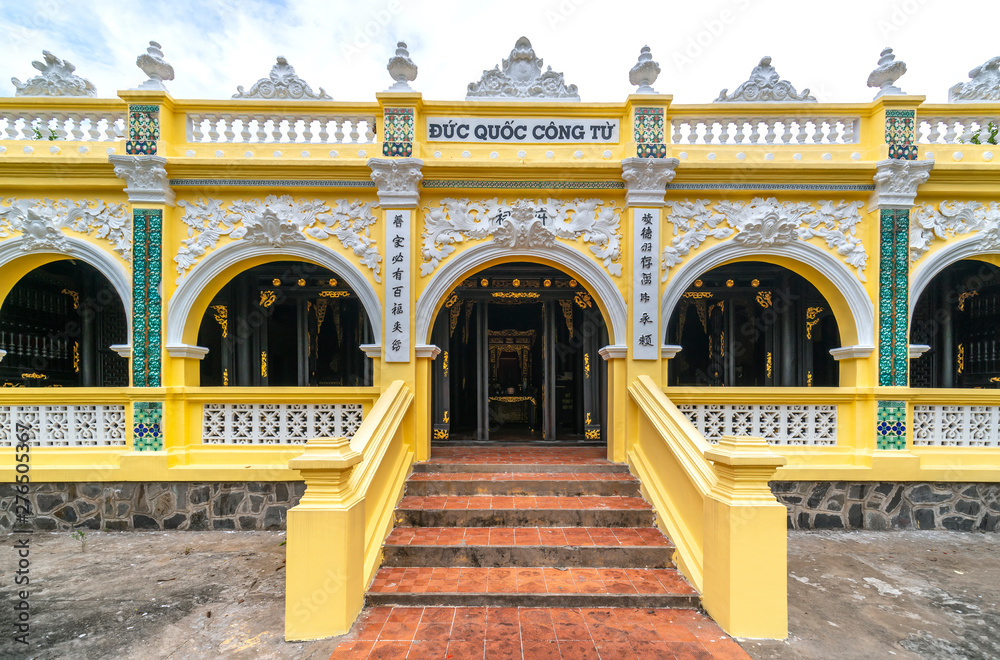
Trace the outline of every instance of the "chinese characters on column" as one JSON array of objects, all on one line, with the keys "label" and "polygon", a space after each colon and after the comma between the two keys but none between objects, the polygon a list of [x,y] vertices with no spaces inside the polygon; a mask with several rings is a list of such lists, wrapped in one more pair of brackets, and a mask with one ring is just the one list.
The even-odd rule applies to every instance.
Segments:
[{"label": "chinese characters on column", "polygon": [[388,227],[387,232],[388,254],[388,262],[386,286],[385,343],[385,361],[390,362],[409,362],[410,338],[410,231],[411,210],[391,210],[387,213]]},{"label": "chinese characters on column", "polygon": [[658,329],[659,316],[658,289],[655,265],[659,241],[658,237],[660,213],[658,209],[637,209],[634,243],[633,262],[633,297],[632,304],[633,326],[632,331],[634,359],[657,359],[661,342]]}]

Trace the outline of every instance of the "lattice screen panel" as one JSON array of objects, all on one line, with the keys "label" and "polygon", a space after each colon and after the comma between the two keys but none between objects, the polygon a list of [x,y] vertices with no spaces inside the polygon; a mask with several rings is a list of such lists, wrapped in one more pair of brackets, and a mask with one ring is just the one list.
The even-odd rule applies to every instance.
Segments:
[{"label": "lattice screen panel", "polygon": [[826,445],[836,445],[837,423],[837,405],[826,405],[684,404],[677,406],[709,442],[716,443],[723,435],[764,437],[770,444],[819,446]]},{"label": "lattice screen panel", "polygon": [[1000,447],[1000,407],[993,406],[914,405],[913,444],[919,446]]},{"label": "lattice screen panel", "polygon": [[124,446],[126,442],[125,405],[81,405],[39,406],[0,406],[0,447],[16,445],[18,434],[25,434],[30,443],[36,446]]},{"label": "lattice screen panel", "polygon": [[362,404],[204,404],[203,409],[203,442],[207,444],[290,444],[305,443],[308,439],[316,437],[353,437],[362,421]]}]

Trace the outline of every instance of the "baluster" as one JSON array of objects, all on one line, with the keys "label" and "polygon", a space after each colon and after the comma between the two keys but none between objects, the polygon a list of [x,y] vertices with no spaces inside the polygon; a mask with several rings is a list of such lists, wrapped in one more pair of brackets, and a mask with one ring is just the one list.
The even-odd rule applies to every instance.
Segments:
[{"label": "baluster", "polygon": [[223,127],[223,134],[227,143],[233,143],[235,140],[235,118],[231,115],[221,115],[221,119]]},{"label": "baluster", "polygon": [[84,139],[85,135],[82,125],[86,117],[79,114],[72,115],[68,115],[67,118],[66,127],[69,140],[76,141],[81,141]]},{"label": "baluster", "polygon": [[697,143],[698,139],[698,130],[699,126],[701,126],[703,122],[697,119],[690,119],[688,123],[688,128],[689,132],[687,137],[687,141],[689,144],[693,144]]},{"label": "baluster", "polygon": [[267,138],[266,126],[267,118],[265,115],[258,114],[253,117],[257,127],[256,130],[256,134],[257,142],[261,143],[266,142]]},{"label": "baluster", "polygon": [[848,118],[843,121],[844,125],[843,140],[845,144],[848,143],[852,144],[856,143],[855,134],[855,122],[859,120],[852,118]]},{"label": "baluster", "polygon": [[338,117],[334,119],[335,129],[335,139],[336,143],[344,143],[343,121],[343,117]]},{"label": "baluster", "polygon": [[736,145],[742,144],[746,136],[744,132],[745,118],[734,118],[735,130],[734,141]]},{"label": "baluster", "polygon": [[313,120],[311,116],[307,115],[303,117],[303,128],[302,132],[303,138],[305,143],[311,143],[313,135],[311,129]]},{"label": "baluster", "polygon": [[775,129],[776,119],[772,118],[766,118],[764,122],[768,130],[765,136],[765,143],[769,145],[774,144],[776,136]]},{"label": "baluster", "polygon": [[282,118],[278,115],[271,115],[270,119],[272,123],[272,133],[273,142],[282,142],[282,133],[281,126]]},{"label": "baluster", "polygon": [[250,141],[252,137],[250,130],[250,115],[242,114],[237,116],[241,124],[241,132],[240,134],[242,142],[246,143]]},{"label": "baluster", "polygon": [[34,115],[26,112],[20,112],[17,117],[22,121],[21,133],[21,137],[17,139],[28,140],[32,140],[34,137],[33,126]]},{"label": "baluster", "polygon": [[87,132],[89,141],[99,141],[101,136],[101,132],[99,124],[100,122],[100,116],[96,114],[88,115],[88,128]]},{"label": "baluster", "polygon": [[202,123],[203,119],[200,114],[190,113],[187,115],[189,130],[189,140],[196,143],[202,141],[204,137],[204,134],[202,130]]},{"label": "baluster", "polygon": [[829,130],[829,139],[831,143],[840,143],[840,120],[837,118],[831,118],[828,120]]},{"label": "baluster", "polygon": [[678,118],[672,118],[671,121],[672,134],[671,139],[674,144],[676,144],[680,142],[682,138],[681,130],[682,126],[682,119]]},{"label": "baluster", "polygon": [[325,144],[329,143],[329,134],[327,131],[327,125],[329,118],[325,116],[318,117],[319,127],[319,134],[318,134],[320,143]]},{"label": "baluster", "polygon": [[808,133],[808,128],[809,120],[805,118],[801,118],[796,121],[797,132],[795,136],[795,142],[798,144],[806,144],[809,138]]},{"label": "baluster", "polygon": [[947,128],[947,132],[944,137],[944,142],[950,144],[955,143],[958,135],[957,129],[961,127],[964,133],[964,126],[959,119],[951,120],[945,119],[945,123]]},{"label": "baluster", "polygon": [[[67,113],[56,113],[52,114],[53,124],[53,129],[58,140],[66,140],[69,135],[65,129],[65,125],[67,121]],[[49,139],[47,135],[45,139]]]},{"label": "baluster", "polygon": [[351,126],[351,130],[350,134],[351,142],[356,144],[360,142],[360,138],[359,131],[360,118],[356,117],[348,118]]},{"label": "baluster", "polygon": [[17,117],[12,114],[4,115],[6,122],[5,130],[6,134],[6,139],[11,140],[16,140],[19,132],[16,127]]},{"label": "baluster", "polygon": [[751,117],[748,121],[750,125],[750,132],[748,136],[751,144],[758,144],[763,135],[763,132],[760,128],[760,119]]},{"label": "baluster", "polygon": [[217,115],[213,114],[209,114],[205,116],[208,120],[208,141],[212,143],[218,143],[220,135],[217,129],[219,119]]},{"label": "baluster", "polygon": [[375,140],[375,125],[373,117],[368,117],[364,119],[366,128],[365,131],[365,138],[368,143],[373,143]]},{"label": "baluster", "polygon": [[109,125],[108,141],[116,141],[125,138],[126,120],[124,116],[119,116],[116,114],[110,114]]}]

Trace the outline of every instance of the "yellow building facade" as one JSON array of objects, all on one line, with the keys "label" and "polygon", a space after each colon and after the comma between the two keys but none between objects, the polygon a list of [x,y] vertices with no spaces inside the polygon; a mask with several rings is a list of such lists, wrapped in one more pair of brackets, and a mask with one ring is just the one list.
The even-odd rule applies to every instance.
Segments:
[{"label": "yellow building facade", "polygon": [[[311,90],[280,57],[270,76],[232,100],[175,100],[159,48],[150,48],[149,82],[111,98],[21,95],[0,100],[0,453],[2,482],[29,484],[38,528],[279,529],[289,513],[287,637],[304,640],[344,632],[358,614],[410,467],[441,445],[518,441],[600,445],[635,474],[677,549],[676,561],[719,623],[733,635],[784,637],[786,527],[999,529],[1000,514],[987,503],[1000,478],[1000,180],[994,155],[1000,103],[975,77],[945,105],[897,92],[891,55],[872,74],[880,96],[865,103],[818,103],[779,78],[766,57],[741,88],[711,104],[685,105],[654,91],[648,52],[632,71],[640,92],[615,103],[581,103],[559,74],[545,73],[525,40],[461,102],[428,100],[409,88],[406,49],[389,63],[397,85],[368,102],[334,102]],[[0,517],[7,528],[17,525],[13,504]]]}]

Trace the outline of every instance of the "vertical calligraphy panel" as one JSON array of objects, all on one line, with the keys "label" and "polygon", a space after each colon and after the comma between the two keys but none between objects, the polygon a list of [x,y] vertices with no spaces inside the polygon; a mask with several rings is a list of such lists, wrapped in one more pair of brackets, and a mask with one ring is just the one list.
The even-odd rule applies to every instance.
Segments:
[{"label": "vertical calligraphy panel", "polygon": [[662,341],[659,335],[658,288],[656,268],[659,240],[660,209],[655,209],[635,208],[633,259],[632,337],[633,359],[644,360],[654,360],[658,358]]},{"label": "vertical calligraphy panel", "polygon": [[388,259],[385,300],[384,356],[385,362],[410,362],[410,326],[412,313],[411,304],[411,266],[410,262],[411,250],[411,210],[386,210],[387,229],[386,233]]}]

